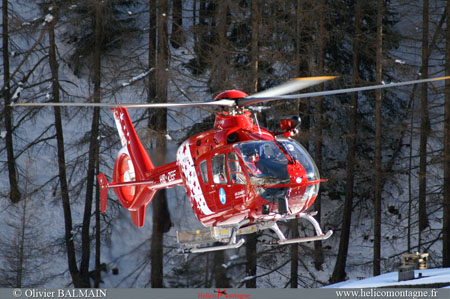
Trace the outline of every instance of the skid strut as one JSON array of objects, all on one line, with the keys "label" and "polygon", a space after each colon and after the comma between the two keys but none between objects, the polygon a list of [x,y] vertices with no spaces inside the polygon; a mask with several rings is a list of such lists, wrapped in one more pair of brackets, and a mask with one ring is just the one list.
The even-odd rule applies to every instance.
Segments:
[{"label": "skid strut", "polygon": [[279,240],[275,240],[271,241],[271,244],[275,244],[282,245],[300,243],[304,242],[317,241],[325,240],[329,238],[333,234],[333,230],[329,230],[324,234],[317,220],[313,216],[318,212],[314,212],[310,213],[301,213],[298,218],[303,218],[309,221],[314,227],[316,235],[314,236],[303,237],[290,239],[286,239],[283,233],[279,228],[276,222],[269,228],[274,231],[278,235]]},{"label": "skid strut", "polygon": [[[309,213],[301,213],[287,219],[299,218],[308,220],[313,226],[315,231],[315,235],[311,236],[289,239],[287,239],[279,227],[276,221],[268,221],[256,223],[247,226],[248,222],[231,227],[215,227],[205,228],[200,230],[177,232],[177,242],[183,244],[191,248],[182,249],[180,253],[198,253],[215,251],[219,250],[234,249],[241,247],[245,243],[245,239],[237,240],[237,236],[240,235],[248,234],[266,229],[270,229],[276,233],[278,240],[272,240],[269,244],[276,245],[282,245],[291,244],[314,241],[326,240],[334,233],[331,229],[324,234],[319,224],[314,217],[318,212],[311,212]],[[222,245],[217,245],[202,247],[199,246],[212,243],[218,242],[225,243]]]}]

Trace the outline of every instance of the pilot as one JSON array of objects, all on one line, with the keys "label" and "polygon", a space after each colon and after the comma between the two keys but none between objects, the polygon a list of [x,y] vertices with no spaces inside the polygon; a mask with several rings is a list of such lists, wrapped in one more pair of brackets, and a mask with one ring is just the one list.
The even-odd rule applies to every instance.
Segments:
[{"label": "pilot", "polygon": [[250,154],[246,160],[246,164],[249,171],[251,175],[257,176],[261,174],[262,174],[258,167],[256,163],[258,162],[260,157],[258,153],[256,152],[251,154]]}]

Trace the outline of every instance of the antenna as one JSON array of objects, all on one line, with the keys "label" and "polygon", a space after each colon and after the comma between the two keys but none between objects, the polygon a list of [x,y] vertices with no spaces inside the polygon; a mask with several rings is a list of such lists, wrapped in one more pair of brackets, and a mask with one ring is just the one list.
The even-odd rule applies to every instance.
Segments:
[{"label": "antenna", "polygon": [[258,128],[259,135],[261,135],[262,134],[260,128],[259,123],[257,118],[257,114],[255,111],[254,115],[255,117],[255,121]]}]

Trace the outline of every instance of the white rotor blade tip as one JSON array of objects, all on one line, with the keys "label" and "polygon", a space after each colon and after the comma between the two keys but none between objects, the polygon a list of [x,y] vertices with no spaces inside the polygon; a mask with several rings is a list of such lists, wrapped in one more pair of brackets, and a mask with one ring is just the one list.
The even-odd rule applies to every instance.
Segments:
[{"label": "white rotor blade tip", "polygon": [[319,84],[325,81],[331,80],[336,78],[336,76],[320,76],[318,77],[314,77],[296,78],[269,89],[249,96],[250,98],[264,97],[279,96],[291,93],[300,90]]}]

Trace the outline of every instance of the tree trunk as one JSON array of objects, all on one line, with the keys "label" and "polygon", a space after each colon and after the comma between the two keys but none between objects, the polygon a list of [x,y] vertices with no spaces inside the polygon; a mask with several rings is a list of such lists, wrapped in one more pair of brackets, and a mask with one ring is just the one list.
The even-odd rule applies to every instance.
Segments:
[{"label": "tree trunk", "polygon": [[258,0],[251,0],[251,26],[252,30],[251,43],[251,79],[249,91],[255,94],[258,90],[258,76],[259,54],[259,47],[258,43],[259,39],[259,25],[260,21],[259,14],[259,7]]},{"label": "tree trunk", "polygon": [[[450,157],[450,80],[445,80],[445,112],[444,135],[444,181],[443,183],[444,187],[443,210],[443,230],[442,228],[443,236],[443,267],[450,267],[450,233],[449,229],[450,225]],[[446,11],[447,15],[446,24],[447,24],[446,31],[445,70],[446,76],[450,76],[450,1],[448,1]]]},{"label": "tree trunk", "polygon": [[[163,280],[163,269],[164,264],[163,260],[164,256],[163,245],[163,234],[169,230],[171,225],[170,222],[170,215],[168,212],[166,197],[166,190],[159,190],[152,201],[153,215],[153,219],[151,251],[151,284],[152,288],[160,288],[164,287]],[[157,148],[165,151],[165,146],[161,146]],[[167,223],[168,219],[169,221],[169,226]],[[166,218],[169,214],[169,219]]]},{"label": "tree trunk", "polygon": [[[164,265],[164,249],[163,245],[164,237],[164,233],[168,232],[172,226],[170,214],[167,204],[166,194],[166,190],[159,190],[156,194],[151,203],[153,212],[152,225],[151,261],[151,284],[152,288],[160,288],[164,287],[163,273]],[[153,152],[152,157],[162,165],[165,161],[167,148],[166,147],[165,131],[162,129],[166,127],[166,121],[159,122],[158,132],[156,151]]]},{"label": "tree trunk", "polygon": [[[375,276],[379,275],[381,271],[380,267],[381,255],[381,212],[382,190],[381,141],[381,129],[382,121],[381,117],[382,97],[382,90],[378,89],[376,92],[376,104],[375,119],[376,123],[375,144],[375,182],[374,191],[375,195],[374,204],[374,236],[373,259],[373,275]],[[376,78],[377,84],[381,84],[382,80],[382,30],[383,2],[382,0],[377,0],[377,27],[376,50]]]},{"label": "tree trunk", "polygon": [[[161,189],[155,196],[151,204],[153,205],[153,220],[151,252],[151,285],[154,289],[163,287],[163,259],[164,255],[163,248],[163,234],[169,231],[171,226],[170,213],[167,206],[166,195],[165,191]],[[156,99],[160,102],[167,102],[167,97],[168,75],[166,70],[168,66],[168,20],[167,16],[168,12],[168,4],[167,0],[160,0],[157,13],[158,30],[156,68],[156,73],[155,82],[149,82],[156,85]],[[158,136],[157,149],[158,154],[157,157],[163,163],[166,150],[166,142],[165,138],[167,127],[167,109],[158,109],[153,112],[151,116],[149,126],[155,130]]]},{"label": "tree trunk", "polygon": [[[259,52],[258,42],[259,38],[259,9],[258,0],[251,0],[251,13],[252,17],[251,26],[252,30],[251,43],[251,75],[250,86],[249,90],[253,93],[256,93],[258,90],[258,74]],[[247,236],[246,249],[246,257],[247,261],[246,266],[246,275],[253,278],[246,280],[246,288],[256,288],[257,255],[257,237],[256,232]]]},{"label": "tree trunk", "polygon": [[22,286],[24,267],[24,257],[25,243],[25,239],[27,220],[27,212],[28,194],[26,194],[23,199],[22,202],[22,209],[23,207],[22,213],[20,229],[19,239],[17,269],[16,284],[15,288],[21,288]]},{"label": "tree trunk", "polygon": [[[319,76],[324,75],[325,47],[325,42],[326,30],[325,26],[326,18],[326,0],[319,0],[319,13],[320,19],[319,24],[318,47],[319,45],[318,58],[319,64],[318,68]],[[315,159],[319,174],[322,172],[322,142],[323,114],[323,96],[317,99],[316,107],[317,121],[315,133],[316,136],[315,141]],[[324,261],[323,249],[321,240],[314,243],[314,264],[316,270],[322,270],[322,265]],[[319,192],[314,203],[314,207],[317,212],[316,218],[321,224],[321,193]],[[324,86],[322,83],[319,87],[319,91],[324,91]]]},{"label": "tree trunk", "polygon": [[226,274],[226,269],[222,266],[225,262],[225,254],[223,250],[219,251],[215,251],[214,254],[214,273],[215,287],[218,288],[227,288],[231,287],[230,279]]},{"label": "tree trunk", "polygon": [[[421,91],[421,114],[420,137],[419,160],[420,158],[419,173],[419,241],[418,250],[421,251],[421,232],[429,225],[428,221],[428,217],[426,213],[426,188],[427,182],[426,178],[427,174],[427,143],[430,127],[430,123],[428,111],[428,106],[427,83],[423,83]],[[423,5],[423,24],[422,47],[422,68],[421,70],[422,78],[428,78],[428,53],[429,23],[428,18],[429,4],[429,0],[424,0]]]},{"label": "tree trunk", "polygon": [[[414,131],[414,113],[415,115],[414,106],[414,100],[412,98],[410,112],[411,110],[410,123],[410,132],[409,143],[411,146],[409,147],[408,176],[408,213],[407,236],[407,252],[411,252],[412,247],[411,243],[412,231],[412,217],[413,195],[413,190],[412,186],[413,176],[413,148],[412,143],[413,145]],[[414,97],[414,92],[413,95]]]},{"label": "tree trunk", "polygon": [[[60,108],[58,107],[54,107],[55,126],[56,134],[58,160],[59,178],[64,216],[65,232],[65,240],[68,264],[68,268],[71,275],[74,287],[83,287],[79,270],[77,266],[75,248],[72,231],[73,231],[72,218],[69,191],[67,181],[63,131]],[[49,62],[52,75],[52,101],[56,103],[60,101],[59,90],[59,80],[58,65],[56,55],[56,46],[54,28],[55,24],[57,21],[57,17],[55,14],[53,21],[49,24],[49,28],[48,32],[49,36]],[[57,11],[56,0],[53,0],[54,11]]]},{"label": "tree trunk", "polygon": [[182,7],[183,1],[181,0],[173,0],[172,13],[173,14],[172,19],[172,31],[170,40],[173,47],[177,49],[183,45],[184,41],[183,23],[182,12]]},{"label": "tree trunk", "polygon": [[228,84],[229,73],[231,72],[229,64],[229,51],[227,39],[226,35],[227,33],[227,18],[228,4],[227,0],[220,1],[217,5],[216,16],[215,16],[217,23],[214,30],[217,36],[218,42],[214,49],[214,53],[211,53],[214,57],[212,61],[211,87],[213,91],[223,90]]},{"label": "tree trunk", "polygon": [[[156,51],[157,43],[157,0],[149,0],[149,35],[148,68],[151,69],[156,69],[156,59],[157,55]],[[149,103],[154,101],[156,97],[156,88],[157,84],[156,79],[156,72],[155,70],[149,73],[149,78],[147,99]],[[149,127],[151,128],[152,124],[149,123]]]},{"label": "tree trunk", "polygon": [[[82,254],[80,266],[80,270],[83,281],[83,285],[86,287],[90,287],[89,269],[90,255],[90,229],[92,209],[93,199],[94,195],[95,169],[98,157],[98,136],[100,116],[100,111],[98,107],[94,108],[91,126],[89,152],[86,190],[85,205],[82,228]],[[100,103],[101,93],[101,56],[102,34],[102,0],[97,0],[95,7],[96,12],[95,23],[95,44],[93,60],[93,73],[94,91],[93,98],[95,103]]]},{"label": "tree trunk", "polygon": [[[298,264],[299,260],[298,255],[298,244],[293,244],[290,249],[291,261],[290,273],[291,271],[290,280],[290,287],[293,288],[297,288],[298,286]],[[292,219],[290,222],[292,233],[292,238],[297,238],[299,237],[298,226],[298,219]]]},{"label": "tree trunk", "polygon": [[248,234],[246,238],[246,261],[247,259],[246,268],[246,276],[250,279],[247,279],[245,283],[247,289],[248,288],[256,288],[256,281],[257,259],[257,237],[256,233],[251,233],[253,234]]},{"label": "tree trunk", "polygon": [[8,0],[2,0],[2,43],[3,65],[3,79],[4,85],[3,89],[4,107],[4,123],[6,132],[5,141],[7,156],[7,162],[10,187],[10,199],[12,203],[16,203],[20,201],[21,197],[21,194],[18,187],[15,158],[14,154],[13,139],[12,110],[10,106],[11,102],[10,77],[9,58],[9,40],[8,17]]},{"label": "tree trunk", "polygon": [[[295,28],[296,34],[296,55],[295,59],[298,66],[298,75],[301,71],[301,55],[300,51],[301,45],[301,24],[302,20],[301,13],[301,0],[296,0],[296,10],[295,14],[296,18]],[[298,244],[294,244],[290,246],[290,271],[291,275],[290,280],[290,288],[298,288],[298,273],[299,265],[298,248]],[[292,233],[292,238],[296,238],[299,236],[298,227],[298,219],[294,219],[290,222]],[[300,108],[301,106],[300,101],[297,101],[297,104],[299,115],[301,111]]]},{"label": "tree trunk", "polygon": [[[348,152],[347,151],[346,176],[346,184],[343,217],[338,253],[334,270],[330,281],[334,283],[346,280],[346,274],[345,270],[349,244],[352,212],[354,181],[354,171],[356,159],[357,120],[358,98],[358,93],[351,93],[351,104],[349,130],[349,136],[347,140]],[[353,64],[352,85],[354,86],[359,83],[360,78],[359,74],[360,60],[360,53],[361,31],[362,13],[361,0],[357,0],[355,7],[355,31],[353,39]]]},{"label": "tree trunk", "polygon": [[[101,228],[100,205],[100,187],[97,181],[96,185],[96,189],[95,214],[95,241],[96,239],[95,246],[95,262],[94,283],[94,287],[99,289],[101,281]],[[99,159],[97,159],[96,166],[96,173],[99,173],[100,163]]]}]

